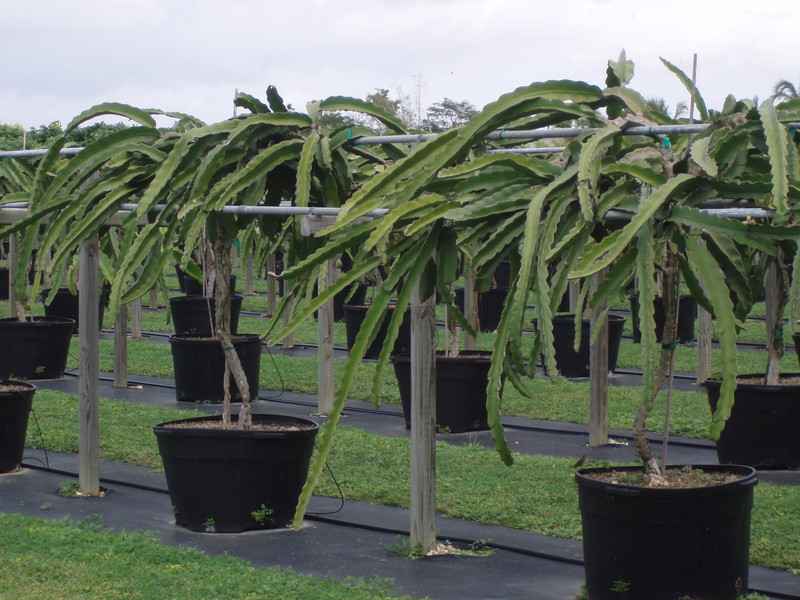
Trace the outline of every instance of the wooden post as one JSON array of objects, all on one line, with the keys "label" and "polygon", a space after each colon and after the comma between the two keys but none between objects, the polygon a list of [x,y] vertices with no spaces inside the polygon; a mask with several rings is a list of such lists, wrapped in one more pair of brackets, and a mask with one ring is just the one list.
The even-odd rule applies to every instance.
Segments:
[{"label": "wooden post", "polygon": [[247,255],[245,270],[245,293],[249,295],[254,294],[254,274],[253,255],[252,246],[250,251]]},{"label": "wooden post", "polygon": [[127,388],[128,384],[128,368],[127,364],[128,350],[128,342],[127,305],[122,304],[114,328],[114,359],[115,357],[113,387]]},{"label": "wooden post", "polygon": [[768,268],[765,291],[765,336],[768,355],[765,384],[770,385],[780,385],[780,358],[784,352],[778,350],[778,345],[783,345],[783,339],[776,339],[775,332],[778,325],[777,319],[777,306],[779,302],[779,269],[775,262],[771,262]]},{"label": "wooden post", "polygon": [[142,330],[142,303],[141,298],[137,298],[130,303],[130,321],[131,337],[135,339],[143,339]]},{"label": "wooden post", "polygon": [[274,315],[277,305],[277,294],[276,277],[271,274],[275,273],[276,268],[276,259],[274,254],[271,254],[267,260],[267,297],[268,311],[270,316]]},{"label": "wooden post", "polygon": [[[697,337],[697,354],[696,383],[701,383],[707,379],[712,375],[712,318],[710,313],[701,306],[698,306],[697,321],[698,326]],[[701,280],[701,287],[705,294],[707,290],[705,283]],[[706,245],[706,241],[701,239],[699,244]]]},{"label": "wooden post", "polygon": [[[590,401],[589,446],[594,447],[608,444],[608,376],[609,372],[608,355],[608,316],[604,306],[591,310],[590,317],[590,336],[594,337],[595,328],[599,328],[599,332],[594,342],[590,346]],[[607,272],[603,270],[593,276],[591,283],[591,292],[594,293]]]},{"label": "wooden post", "polygon": [[[319,308],[317,316],[318,334],[318,413],[329,415],[333,408],[335,397],[335,392],[333,362],[333,338],[334,328],[333,301],[332,299]],[[331,259],[326,262],[319,277],[318,288],[320,293],[336,281],[336,261]]]},{"label": "wooden post", "polygon": [[574,314],[576,310],[577,306],[578,299],[580,292],[580,286],[578,282],[570,282],[567,289],[569,309],[570,312]]},{"label": "wooden post", "polygon": [[12,275],[16,267],[16,264],[19,258],[19,249],[16,234],[11,234],[9,238],[9,252],[8,259],[9,281],[8,297],[9,299],[9,317],[17,317],[16,305],[18,301],[16,290],[12,283]]},{"label": "wooden post", "polygon": [[436,452],[435,445],[436,385],[435,352],[435,302],[433,297],[425,299],[420,298],[419,286],[415,286],[411,307],[411,476],[410,520],[411,547],[421,549],[424,554],[429,552],[436,546],[435,515],[436,510],[435,499]]},{"label": "wooden post", "polygon": [[[470,266],[465,277],[464,294],[464,314],[469,324],[478,332],[480,327],[478,309],[477,292],[475,292],[475,269]],[[464,350],[475,350],[477,346],[475,337],[465,333]]]},{"label": "wooden post", "polygon": [[149,306],[152,310],[156,310],[159,308],[158,291],[154,288],[150,290],[149,297]]},{"label": "wooden post", "polygon": [[79,364],[79,489],[82,494],[93,496],[100,496],[99,475],[99,387],[98,383],[99,369],[99,283],[98,279],[99,251],[99,239],[95,235],[81,244],[79,260]]},{"label": "wooden post", "polygon": [[[291,349],[294,345],[293,340],[294,336],[291,334],[285,337],[283,341],[283,349]],[[290,319],[291,307],[284,312],[283,321],[284,325],[288,324]],[[288,284],[286,280],[282,280],[281,284],[282,286],[282,296],[288,295]]]}]

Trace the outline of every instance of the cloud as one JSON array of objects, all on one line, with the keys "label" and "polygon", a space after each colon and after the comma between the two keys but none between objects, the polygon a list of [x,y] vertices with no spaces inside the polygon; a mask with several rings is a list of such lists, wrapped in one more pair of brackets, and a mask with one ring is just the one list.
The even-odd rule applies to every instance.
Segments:
[{"label": "cloud", "polygon": [[262,97],[267,86],[273,83],[296,108],[302,109],[307,101],[331,95],[365,96],[377,87],[412,95],[426,106],[447,97],[468,100],[479,107],[524,84],[554,78],[577,79],[602,85],[607,59],[615,58],[623,47],[637,66],[632,86],[646,96],[662,96],[671,104],[688,98],[683,86],[659,63],[661,55],[690,73],[693,53],[699,56],[698,85],[710,107],[719,107],[726,95],[767,97],[777,79],[800,80],[797,64],[800,10],[794,1],[778,0],[760,5],[732,0],[721,11],[716,3],[674,0],[667,5],[636,0],[574,0],[568,4],[539,0],[298,0],[278,3],[272,0],[196,0],[88,1],[39,0],[6,4],[0,27],[0,53],[19,58],[2,62],[3,87],[0,91],[0,121],[22,123],[28,127],[56,120],[64,122],[90,105],[110,100],[193,113],[209,122],[229,117],[235,88]]}]

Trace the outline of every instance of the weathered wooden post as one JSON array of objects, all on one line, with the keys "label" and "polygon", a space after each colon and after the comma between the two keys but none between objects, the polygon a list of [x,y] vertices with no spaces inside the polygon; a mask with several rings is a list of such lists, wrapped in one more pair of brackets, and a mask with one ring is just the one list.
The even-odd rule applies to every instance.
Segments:
[{"label": "weathered wooden post", "polygon": [[16,268],[16,264],[18,261],[19,251],[17,237],[15,234],[11,234],[9,238],[9,252],[8,259],[9,281],[8,297],[9,299],[9,317],[17,317],[17,303],[18,301],[16,289],[12,283],[12,274]]},{"label": "weathered wooden post", "polygon": [[83,495],[100,496],[99,473],[100,469],[99,448],[99,388],[98,384],[99,370],[99,240],[96,234],[81,244],[79,259],[79,364],[79,490]]},{"label": "weathered wooden post", "polygon": [[[589,443],[590,447],[602,446],[608,443],[608,387],[609,367],[608,316],[605,305],[590,310],[590,336],[595,340],[590,346],[590,402]],[[602,270],[594,275],[591,282],[591,292],[594,293],[605,275],[606,270]]]},{"label": "weathered wooden post", "polygon": [[141,298],[137,298],[130,303],[130,323],[131,337],[134,339],[143,339],[142,328],[142,303]]},{"label": "weathered wooden post", "polygon": [[435,481],[436,469],[435,426],[436,414],[435,323],[435,302],[433,297],[422,300],[418,284],[414,289],[411,307],[411,456],[410,541],[412,548],[420,548],[424,554],[430,552],[436,545],[435,515],[436,509]]},{"label": "weathered wooden post", "polygon": [[[333,301],[331,300],[320,307],[317,312],[318,338],[318,413],[329,415],[334,407],[335,393],[333,362],[333,352],[334,316]],[[318,282],[318,289],[320,293],[336,281],[336,261],[330,258],[325,265],[323,270],[320,274]]]},{"label": "weathered wooden post", "polygon": [[120,308],[115,324],[114,331],[114,376],[113,387],[127,388],[128,384],[128,367],[127,363],[128,351],[128,322],[128,314],[127,305],[123,304]]}]

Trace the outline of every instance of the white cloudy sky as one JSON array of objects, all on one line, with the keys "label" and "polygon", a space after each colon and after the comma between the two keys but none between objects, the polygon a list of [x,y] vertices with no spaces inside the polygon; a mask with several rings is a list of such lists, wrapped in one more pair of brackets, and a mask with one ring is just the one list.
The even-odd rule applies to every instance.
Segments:
[{"label": "white cloudy sky", "polygon": [[672,104],[687,97],[682,87],[658,60],[661,55],[690,73],[693,53],[698,53],[698,87],[711,108],[720,107],[725,95],[766,98],[777,80],[786,78],[800,85],[800,0],[560,0],[0,0],[0,122],[35,126],[57,120],[65,124],[77,113],[99,102],[112,101],[191,113],[209,122],[230,117],[235,88],[263,98],[267,85],[274,84],[286,100],[302,110],[307,101],[333,95],[364,97],[378,87],[414,97],[420,79],[422,107],[446,97],[469,101],[480,107],[519,86],[546,79],[575,79],[603,85],[606,63],[624,48],[637,67],[632,87],[647,97],[662,96]]}]

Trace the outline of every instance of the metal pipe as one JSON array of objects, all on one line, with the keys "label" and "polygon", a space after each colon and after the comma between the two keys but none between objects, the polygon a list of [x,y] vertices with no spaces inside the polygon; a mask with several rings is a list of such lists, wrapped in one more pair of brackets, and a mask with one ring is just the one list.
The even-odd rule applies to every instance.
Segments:
[{"label": "metal pipe", "polygon": [[[28,150],[0,151],[0,158],[21,158],[41,156],[47,153],[48,149],[31,149]],[[74,148],[65,148],[59,151],[59,154],[66,155],[75,155],[84,149],[80,147],[76,147]]]},{"label": "metal pipe", "polygon": [[502,149],[496,149],[488,150],[486,154],[499,154],[503,153],[512,154],[542,154],[561,153],[567,148],[563,147],[540,147],[538,148],[524,148]]}]

